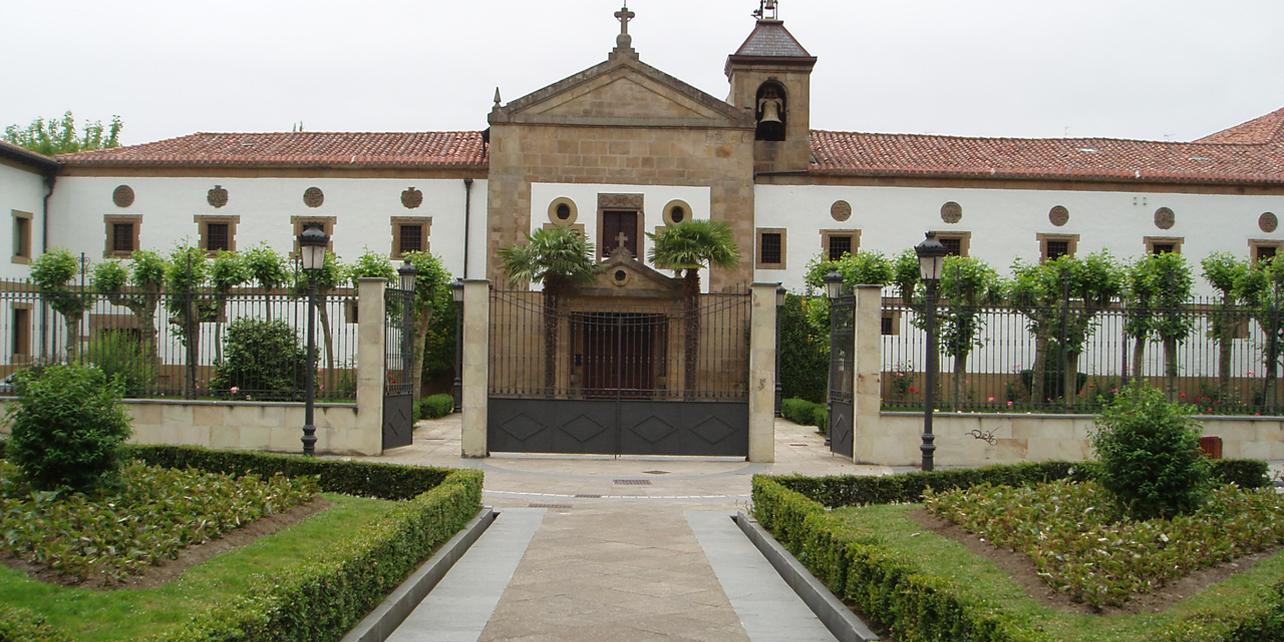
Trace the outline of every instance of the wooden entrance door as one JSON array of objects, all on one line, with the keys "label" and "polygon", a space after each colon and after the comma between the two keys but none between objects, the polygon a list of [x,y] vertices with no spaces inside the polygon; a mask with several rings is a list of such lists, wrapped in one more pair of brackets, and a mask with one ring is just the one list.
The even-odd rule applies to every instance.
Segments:
[{"label": "wooden entrance door", "polygon": [[623,242],[624,247],[636,258],[638,254],[638,213],[634,211],[608,211],[603,212],[601,237],[599,239],[600,253],[601,257],[607,257]]}]

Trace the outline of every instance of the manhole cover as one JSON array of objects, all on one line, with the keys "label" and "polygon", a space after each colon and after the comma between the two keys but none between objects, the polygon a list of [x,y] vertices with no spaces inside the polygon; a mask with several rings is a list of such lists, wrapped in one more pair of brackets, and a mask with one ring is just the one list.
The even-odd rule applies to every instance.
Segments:
[{"label": "manhole cover", "polygon": [[669,474],[669,471],[657,470],[652,470],[648,471],[643,471],[644,474],[656,475],[660,475]]},{"label": "manhole cover", "polygon": [[618,479],[613,481],[615,485],[630,486],[648,486],[652,484],[651,480],[639,479]]},{"label": "manhole cover", "polygon": [[568,504],[535,503],[534,503],[530,503],[527,507],[534,508],[556,509],[563,510],[571,509],[573,507]]}]

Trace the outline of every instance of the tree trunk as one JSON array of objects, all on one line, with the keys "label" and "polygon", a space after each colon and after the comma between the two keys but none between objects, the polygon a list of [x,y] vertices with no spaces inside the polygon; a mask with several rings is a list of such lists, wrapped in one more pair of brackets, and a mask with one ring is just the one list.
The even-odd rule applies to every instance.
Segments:
[{"label": "tree trunk", "polygon": [[543,293],[544,335],[544,352],[545,364],[544,381],[545,397],[553,398],[556,387],[556,365],[558,294],[556,286],[546,282]]},{"label": "tree trunk", "polygon": [[698,271],[694,269],[687,269],[683,279],[684,297],[685,331],[684,342],[684,390],[686,399],[694,399],[697,391],[698,368],[701,322],[699,311],[699,302],[700,288]]},{"label": "tree trunk", "polygon": [[1230,315],[1223,311],[1218,326],[1218,377],[1219,403],[1225,403],[1230,396],[1232,357],[1232,346],[1233,336]]},{"label": "tree trunk", "polygon": [[[318,306],[318,315],[323,337],[323,345],[326,355],[326,374],[324,386],[333,395],[335,391],[335,360],[333,346],[332,330],[329,321],[328,310],[326,305],[323,304]],[[322,297],[322,304],[324,301],[324,297]]]},{"label": "tree trunk", "polygon": [[80,337],[81,315],[72,315],[68,314],[64,316],[66,332],[66,347],[67,361],[69,364],[78,362],[80,353]]},{"label": "tree trunk", "polygon": [[967,354],[963,353],[954,356],[954,368],[952,385],[953,389],[953,410],[961,410],[963,403],[963,399],[964,383],[966,374]]},{"label": "tree trunk", "polygon": [[1047,359],[1048,339],[1041,332],[1036,338],[1036,350],[1035,361],[1031,368],[1030,397],[1030,403],[1036,405],[1043,402],[1044,374]]},{"label": "tree trunk", "polygon": [[1143,374],[1143,363],[1145,347],[1145,337],[1135,337],[1132,355],[1132,376],[1134,381],[1141,381]]},{"label": "tree trunk", "polygon": [[1177,364],[1177,342],[1176,338],[1165,338],[1163,341],[1165,365],[1166,389],[1166,393],[1169,401],[1176,401],[1178,397],[1177,384],[1177,377],[1178,373]]},{"label": "tree trunk", "polygon": [[423,363],[425,359],[426,341],[432,318],[432,311],[430,307],[423,315],[416,315],[416,322],[414,344],[415,348],[414,353],[412,379],[413,385],[412,389],[413,399],[417,402],[421,396]]},{"label": "tree trunk", "polygon": [[1077,368],[1079,353],[1065,351],[1063,399],[1067,407],[1072,407],[1077,400],[1078,392],[1077,377],[1078,373]]},{"label": "tree trunk", "polygon": [[1264,357],[1265,379],[1263,393],[1263,403],[1266,407],[1264,414],[1272,414],[1276,412],[1277,398],[1276,390],[1277,368],[1279,357],[1279,350],[1277,333],[1273,327],[1271,332],[1266,336],[1266,347]]}]

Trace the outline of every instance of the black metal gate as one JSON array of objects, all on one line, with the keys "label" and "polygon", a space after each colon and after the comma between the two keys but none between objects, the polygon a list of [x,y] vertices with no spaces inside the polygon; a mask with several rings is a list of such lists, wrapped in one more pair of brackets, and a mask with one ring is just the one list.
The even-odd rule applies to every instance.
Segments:
[{"label": "black metal gate", "polygon": [[748,353],[750,310],[748,294],[707,294],[693,306],[681,300],[648,301],[547,297],[541,292],[494,291],[492,295],[489,368],[488,447],[491,452],[657,455],[748,456]]},{"label": "black metal gate", "polygon": [[413,290],[388,288],[385,295],[385,370],[382,429],[382,449],[411,445],[414,421],[413,356],[414,335]]},{"label": "black metal gate", "polygon": [[849,457],[853,456],[853,431],[854,319],[854,296],[845,295],[831,301],[830,312],[831,325],[829,387],[829,416],[828,427],[831,452]]}]

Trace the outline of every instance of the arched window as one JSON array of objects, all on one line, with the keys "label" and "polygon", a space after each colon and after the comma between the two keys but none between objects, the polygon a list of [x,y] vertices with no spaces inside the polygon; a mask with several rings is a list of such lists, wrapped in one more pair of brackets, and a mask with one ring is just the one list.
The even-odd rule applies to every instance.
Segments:
[{"label": "arched window", "polygon": [[763,83],[758,89],[755,103],[756,107],[755,113],[757,122],[756,139],[768,141],[785,141],[787,118],[787,98],[784,86],[773,80]]}]

